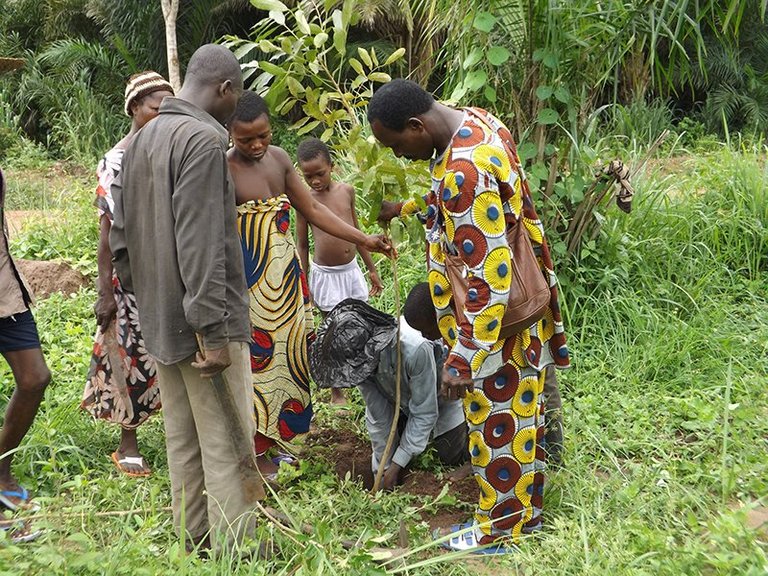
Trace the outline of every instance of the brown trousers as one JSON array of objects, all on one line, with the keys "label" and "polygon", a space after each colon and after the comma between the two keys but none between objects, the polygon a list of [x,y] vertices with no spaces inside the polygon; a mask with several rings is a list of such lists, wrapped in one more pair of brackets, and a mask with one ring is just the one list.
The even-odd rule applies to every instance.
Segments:
[{"label": "brown trousers", "polygon": [[[180,536],[183,530],[192,541],[200,541],[210,532],[213,549],[231,548],[239,544],[245,535],[252,535],[256,520],[253,502],[248,502],[242,489],[237,456],[221,406],[211,388],[211,379],[202,379],[199,371],[190,365],[194,356],[172,365],[156,364],[163,409],[166,434],[167,455],[171,482],[174,525]],[[248,344],[243,343],[229,343],[229,352],[232,363],[223,373],[237,408],[249,445],[253,447],[253,438],[256,431]]]}]

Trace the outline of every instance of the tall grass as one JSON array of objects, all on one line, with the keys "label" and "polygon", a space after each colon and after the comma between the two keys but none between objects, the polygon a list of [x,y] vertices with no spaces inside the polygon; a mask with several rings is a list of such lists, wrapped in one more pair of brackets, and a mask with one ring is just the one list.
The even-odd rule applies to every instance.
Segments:
[{"label": "tall grass", "polygon": [[[748,527],[746,520],[752,507],[767,506],[768,482],[768,385],[768,285],[766,281],[766,172],[763,150],[722,150],[670,166],[655,166],[636,178],[637,195],[633,214],[606,224],[597,240],[597,251],[557,270],[569,283],[562,299],[574,367],[560,374],[565,410],[565,467],[550,473],[545,498],[546,530],[521,542],[519,553],[492,561],[440,558],[444,563],[400,570],[403,574],[684,575],[756,575],[768,572],[768,550],[765,533]],[[374,545],[394,546],[401,518],[415,547],[429,543],[431,535],[419,511],[437,512],[456,499],[450,490],[438,501],[397,493],[371,498],[359,483],[335,477],[332,464],[320,452],[308,452],[301,468],[268,503],[289,515],[295,528],[305,521],[315,525],[315,535],[287,535],[264,521],[257,537],[273,540],[281,549],[272,559],[249,562],[234,556],[205,562],[185,555],[170,526],[168,482],[160,417],[139,429],[141,446],[156,472],[151,479],[135,481],[117,475],[107,457],[117,443],[118,430],[92,422],[77,411],[94,325],[90,310],[95,293],[85,289],[74,297],[55,296],[42,302],[36,312],[47,356],[55,377],[37,421],[17,457],[14,471],[43,501],[49,533],[41,542],[20,548],[0,542],[0,573],[5,574],[383,574],[366,549]],[[415,227],[410,242],[402,242],[398,273],[403,293],[425,274],[423,247]],[[320,408],[317,425],[365,430],[357,403],[347,421]],[[392,312],[394,290],[387,262],[379,266],[387,291],[372,304]],[[5,363],[0,366],[0,407],[11,393],[12,381]],[[405,560],[408,565],[436,557],[433,546]],[[359,550],[344,550],[341,539],[360,541]],[[99,516],[98,511],[139,510],[120,516]],[[473,503],[465,504],[468,519]]]}]

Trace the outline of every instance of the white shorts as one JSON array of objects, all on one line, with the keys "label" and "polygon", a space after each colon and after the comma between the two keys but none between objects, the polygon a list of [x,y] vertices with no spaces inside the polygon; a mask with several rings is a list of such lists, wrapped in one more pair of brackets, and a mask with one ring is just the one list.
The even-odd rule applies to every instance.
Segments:
[{"label": "white shorts", "polygon": [[322,266],[313,262],[310,269],[309,286],[314,303],[322,312],[329,312],[340,302],[348,298],[352,298],[364,301],[368,300],[369,291],[364,276],[355,257],[349,263],[337,266]]}]

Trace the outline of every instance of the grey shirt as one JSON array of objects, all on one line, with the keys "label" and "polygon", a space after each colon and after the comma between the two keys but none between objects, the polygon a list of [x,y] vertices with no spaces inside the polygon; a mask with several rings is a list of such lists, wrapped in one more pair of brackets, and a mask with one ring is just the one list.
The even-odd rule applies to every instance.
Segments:
[{"label": "grey shirt", "polygon": [[7,225],[5,218],[4,203],[6,190],[4,176],[0,169],[0,222],[3,228],[0,240],[0,318],[12,317],[27,310],[32,301],[32,294],[10,255]]},{"label": "grey shirt", "polygon": [[168,97],[161,104],[159,116],[138,132],[125,152],[120,173],[111,187],[115,205],[110,241],[116,272],[124,287],[136,295],[143,336],[149,353],[163,364],[173,364],[194,354],[198,348],[195,333],[200,333],[207,348],[221,348],[229,342],[249,342],[250,328],[242,251],[236,229],[236,212],[234,192],[226,160],[227,132],[217,121],[203,110],[184,100]]},{"label": "grey shirt", "polygon": [[[438,376],[445,356],[441,346],[424,338],[401,318],[400,323],[400,337],[402,358],[401,371],[401,410],[408,419],[402,435],[397,439],[391,460],[402,467],[406,467],[412,458],[424,452],[431,436],[438,436],[465,422],[461,400],[450,401],[438,396]],[[372,469],[376,471],[384,451],[394,415],[395,379],[397,360],[397,350],[394,343],[381,353],[377,369],[373,376],[359,386],[366,405],[366,423],[372,446]]]}]

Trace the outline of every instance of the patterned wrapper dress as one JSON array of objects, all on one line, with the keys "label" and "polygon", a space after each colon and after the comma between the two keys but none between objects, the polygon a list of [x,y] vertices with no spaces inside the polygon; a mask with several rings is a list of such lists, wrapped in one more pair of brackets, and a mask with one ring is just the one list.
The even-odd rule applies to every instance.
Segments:
[{"label": "patterned wrapper dress", "polygon": [[[115,321],[108,327],[109,333],[104,333],[99,326],[96,330],[92,354],[81,406],[96,418],[116,423],[127,429],[134,429],[161,408],[159,388],[157,384],[155,363],[146,350],[142,336],[135,296],[124,290],[113,271],[112,283],[117,309]],[[96,202],[99,217],[106,216],[112,221],[114,204],[110,191],[111,185],[121,168],[123,149],[113,149],[105,154],[97,169],[98,182]],[[114,367],[112,359],[120,365]]]},{"label": "patterned wrapper dress", "polygon": [[[544,398],[542,393],[546,366],[568,367],[570,360],[559,308],[555,276],[542,225],[536,213],[509,131],[501,122],[479,109],[465,109],[464,119],[445,152],[432,163],[432,188],[427,197],[427,236],[429,243],[429,283],[441,333],[451,349],[445,365],[456,375],[472,378],[476,389],[463,400],[469,431],[469,447],[474,476],[482,493],[474,516],[476,541],[486,545],[505,535],[515,537],[541,527],[546,449],[544,443]],[[551,291],[550,306],[541,321],[509,339],[499,339],[499,330],[508,296],[514,263],[506,239],[507,227],[525,225]],[[469,277],[465,321],[458,325],[451,305],[452,293],[444,267],[445,253],[458,254],[467,267]]]},{"label": "patterned wrapper dress", "polygon": [[246,277],[250,300],[250,317],[253,328],[251,347],[251,363],[257,424],[256,452],[261,455],[272,446],[285,443],[308,431],[312,416],[310,389],[310,376],[307,352],[308,341],[314,337],[313,319],[306,279],[300,265],[293,237],[290,231],[290,203],[286,195],[266,200],[251,201],[238,206],[238,228],[243,250]]}]

